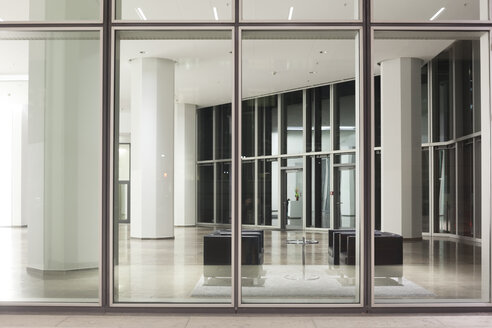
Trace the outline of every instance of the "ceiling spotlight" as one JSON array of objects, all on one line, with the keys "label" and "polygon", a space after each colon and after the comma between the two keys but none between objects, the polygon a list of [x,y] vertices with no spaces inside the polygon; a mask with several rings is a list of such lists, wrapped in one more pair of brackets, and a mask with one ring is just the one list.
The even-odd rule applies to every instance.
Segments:
[{"label": "ceiling spotlight", "polygon": [[445,9],[445,7],[440,8],[429,20],[432,21],[436,19]]},{"label": "ceiling spotlight", "polygon": [[315,71],[310,71],[309,74],[317,74],[317,72]]},{"label": "ceiling spotlight", "polygon": [[141,20],[147,20],[147,19],[141,8],[137,8],[135,9],[137,13]]},{"label": "ceiling spotlight", "polygon": [[146,54],[146,51],[140,51],[139,54],[143,54],[142,55]]},{"label": "ceiling spotlight", "polygon": [[292,18],[294,7],[290,7],[289,11],[288,20],[292,20]]},{"label": "ceiling spotlight", "polygon": [[322,50],[318,53],[322,54],[326,54],[329,52],[325,50]]},{"label": "ceiling spotlight", "polygon": [[213,7],[213,11],[215,20],[218,21],[219,19],[217,9],[216,7]]}]

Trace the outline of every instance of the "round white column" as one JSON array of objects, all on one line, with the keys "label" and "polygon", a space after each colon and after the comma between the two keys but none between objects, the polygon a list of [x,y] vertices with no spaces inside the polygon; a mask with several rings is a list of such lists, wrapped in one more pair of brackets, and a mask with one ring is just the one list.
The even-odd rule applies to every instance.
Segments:
[{"label": "round white column", "polygon": [[168,59],[156,58],[139,58],[133,60],[131,64],[131,145],[132,149],[131,164],[131,237],[151,239],[174,238],[174,118],[174,62]]}]

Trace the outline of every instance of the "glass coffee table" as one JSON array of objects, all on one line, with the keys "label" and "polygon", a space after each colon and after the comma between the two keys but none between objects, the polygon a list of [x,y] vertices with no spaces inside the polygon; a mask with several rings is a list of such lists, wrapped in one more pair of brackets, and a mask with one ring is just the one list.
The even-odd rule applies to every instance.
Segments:
[{"label": "glass coffee table", "polygon": [[320,243],[316,240],[309,240],[304,237],[302,239],[294,240],[288,240],[287,239],[286,244],[300,245],[302,246],[302,274],[295,274],[297,273],[289,274],[285,275],[284,278],[291,280],[315,280],[320,278],[319,275],[311,274],[306,274],[305,257],[306,249],[306,245],[311,245]]}]

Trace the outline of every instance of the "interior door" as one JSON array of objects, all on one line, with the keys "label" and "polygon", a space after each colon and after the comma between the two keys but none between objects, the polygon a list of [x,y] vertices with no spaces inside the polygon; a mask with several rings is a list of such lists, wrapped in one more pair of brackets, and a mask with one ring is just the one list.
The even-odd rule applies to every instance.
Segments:
[{"label": "interior door", "polygon": [[334,168],[335,187],[334,194],[334,224],[335,228],[355,228],[355,217],[356,212],[355,203],[355,166],[339,166]]},{"label": "interior door", "polygon": [[281,175],[282,176],[281,183],[281,203],[283,207],[282,214],[281,229],[298,230],[302,230],[304,226],[303,199],[303,170],[298,168],[294,169],[283,169]]}]

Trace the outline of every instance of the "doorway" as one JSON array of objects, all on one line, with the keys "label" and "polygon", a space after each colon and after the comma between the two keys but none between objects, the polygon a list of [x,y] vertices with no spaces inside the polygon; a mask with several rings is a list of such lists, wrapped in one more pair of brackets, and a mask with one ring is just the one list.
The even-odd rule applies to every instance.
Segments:
[{"label": "doorway", "polygon": [[302,230],[304,226],[303,195],[304,197],[303,182],[303,169],[298,167],[293,168],[283,168],[281,172],[281,198],[282,210],[280,226],[281,230]]}]

